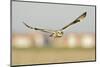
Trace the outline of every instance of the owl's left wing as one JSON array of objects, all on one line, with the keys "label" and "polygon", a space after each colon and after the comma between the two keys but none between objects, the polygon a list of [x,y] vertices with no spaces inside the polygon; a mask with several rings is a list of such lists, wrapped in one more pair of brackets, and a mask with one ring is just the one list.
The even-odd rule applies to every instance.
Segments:
[{"label": "owl's left wing", "polygon": [[83,14],[79,16],[79,17],[69,24],[59,30],[63,30],[72,25],[82,21],[86,16],[87,13],[85,11]]}]

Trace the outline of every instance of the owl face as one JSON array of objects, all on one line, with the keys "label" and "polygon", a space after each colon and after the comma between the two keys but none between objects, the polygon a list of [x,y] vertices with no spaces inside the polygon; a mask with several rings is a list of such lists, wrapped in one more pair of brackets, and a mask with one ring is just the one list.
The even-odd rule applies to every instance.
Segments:
[{"label": "owl face", "polygon": [[62,37],[63,35],[63,31],[55,31],[49,36],[52,37]]},{"label": "owl face", "polygon": [[63,31],[58,31],[56,32],[58,37],[62,37],[63,35]]}]

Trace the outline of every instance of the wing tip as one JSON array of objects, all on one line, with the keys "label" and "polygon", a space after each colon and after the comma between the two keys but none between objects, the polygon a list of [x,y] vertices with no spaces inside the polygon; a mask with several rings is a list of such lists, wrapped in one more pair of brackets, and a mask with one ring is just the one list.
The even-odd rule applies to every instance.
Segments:
[{"label": "wing tip", "polygon": [[84,11],[83,16],[86,17],[87,12],[85,12]]},{"label": "wing tip", "polygon": [[24,25],[28,27],[28,26],[24,21],[23,23]]},{"label": "wing tip", "polygon": [[27,27],[31,29],[32,29],[34,28],[28,25],[24,22],[22,23]]},{"label": "wing tip", "polygon": [[24,20],[22,23],[25,24]]}]

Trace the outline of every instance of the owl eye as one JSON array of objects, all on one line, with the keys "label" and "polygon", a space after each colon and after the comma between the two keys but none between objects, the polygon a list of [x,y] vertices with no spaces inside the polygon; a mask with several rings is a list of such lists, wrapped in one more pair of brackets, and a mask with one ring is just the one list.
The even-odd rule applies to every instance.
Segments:
[{"label": "owl eye", "polygon": [[58,33],[61,33],[59,30]]}]

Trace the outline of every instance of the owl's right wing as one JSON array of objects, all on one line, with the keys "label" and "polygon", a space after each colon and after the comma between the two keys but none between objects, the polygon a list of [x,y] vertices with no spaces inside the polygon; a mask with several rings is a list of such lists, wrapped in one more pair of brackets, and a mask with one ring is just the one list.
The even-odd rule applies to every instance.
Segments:
[{"label": "owl's right wing", "polygon": [[23,24],[27,27],[31,29],[37,30],[48,33],[52,33],[54,31],[52,30],[42,29],[38,28],[34,28],[30,26],[23,22]]}]

